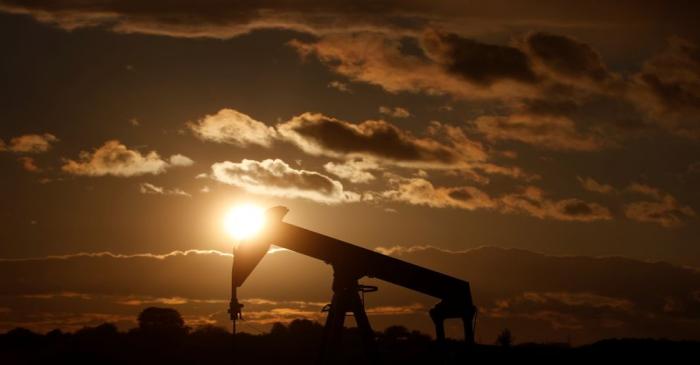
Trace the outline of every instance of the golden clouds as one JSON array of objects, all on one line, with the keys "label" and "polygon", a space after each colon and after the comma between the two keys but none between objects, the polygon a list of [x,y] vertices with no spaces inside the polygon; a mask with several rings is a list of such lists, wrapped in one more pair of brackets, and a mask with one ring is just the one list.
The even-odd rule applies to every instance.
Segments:
[{"label": "golden clouds", "polygon": [[0,140],[0,151],[8,151],[16,153],[40,153],[48,151],[53,143],[54,143],[60,140],[52,134],[48,133],[42,134],[28,134],[12,138],[8,144],[6,144]]},{"label": "golden clouds", "polygon": [[334,204],[344,202],[351,202],[359,200],[359,194],[344,190],[342,183],[317,172],[293,168],[280,159],[258,161],[245,159],[238,163],[227,161],[212,164],[211,178],[222,183],[235,186],[250,192],[258,194],[289,198],[302,198],[326,204]]},{"label": "golden clouds", "polygon": [[77,160],[67,160],[62,167],[63,171],[73,175],[94,176],[103,176],[108,175],[122,177],[127,177],[148,174],[156,175],[164,172],[168,169],[177,166],[187,166],[193,163],[190,159],[182,155],[173,155],[169,161],[163,160],[156,151],[151,151],[145,154],[135,150],[129,149],[128,147],[116,140],[109,140],[103,145],[92,152],[82,151]]},{"label": "golden clouds", "polygon": [[222,109],[215,114],[205,116],[197,122],[187,124],[197,137],[203,140],[223,143],[234,144],[240,146],[246,146],[251,144],[269,147],[277,135],[274,128],[267,126],[263,123],[254,119],[247,115],[232,109]]}]

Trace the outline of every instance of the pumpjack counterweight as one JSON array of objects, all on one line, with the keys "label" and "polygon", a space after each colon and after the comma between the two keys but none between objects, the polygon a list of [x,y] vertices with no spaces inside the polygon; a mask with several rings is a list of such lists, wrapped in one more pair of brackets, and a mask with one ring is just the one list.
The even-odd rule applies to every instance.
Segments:
[{"label": "pumpjack counterweight", "polygon": [[364,308],[362,293],[363,287],[357,281],[364,277],[375,278],[429,295],[441,300],[428,312],[435,326],[437,342],[445,341],[444,324],[445,319],[457,318],[463,321],[465,342],[469,345],[474,345],[474,332],[477,309],[472,302],[470,284],[465,281],[321,234],[281,221],[289,210],[285,207],[277,206],[266,211],[266,224],[262,232],[234,249],[234,261],[232,271],[232,296],[229,312],[233,321],[240,319],[242,306],[238,301],[236,289],[241,286],[273,244],[277,246],[321,260],[332,266],[334,274],[332,289],[333,295],[326,321],[320,359],[320,363],[330,363],[339,350],[344,320],[347,313],[352,313],[362,335],[366,351],[372,353],[374,346],[374,335]]}]

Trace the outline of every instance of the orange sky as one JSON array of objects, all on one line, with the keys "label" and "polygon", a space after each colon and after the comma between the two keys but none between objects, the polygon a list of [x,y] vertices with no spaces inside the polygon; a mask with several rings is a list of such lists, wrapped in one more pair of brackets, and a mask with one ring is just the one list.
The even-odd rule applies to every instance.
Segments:
[{"label": "orange sky", "polygon": [[[488,341],[507,325],[519,339],[591,341],[602,337],[639,335],[699,339],[700,294],[698,228],[700,165],[700,42],[694,10],[677,2],[622,2],[594,6],[585,1],[560,2],[362,1],[349,4],[334,1],[266,2],[264,7],[205,1],[171,3],[131,1],[36,1],[29,3],[4,0],[0,1],[1,39],[0,157],[2,202],[0,260],[0,330],[21,326],[45,330],[55,327],[73,328],[106,320],[130,327],[138,310],[148,304],[176,305],[193,324],[211,321],[225,325],[230,241],[220,224],[230,206],[242,202],[290,207],[286,221],[372,249],[394,247],[392,254],[470,281],[482,312],[479,333]],[[316,318],[319,305],[328,301],[329,267],[285,252],[269,256],[246,289],[255,326],[300,315]],[[429,332],[430,299],[389,287],[377,293],[372,316],[379,326],[400,322]],[[161,280],[175,271],[179,280],[162,287]],[[198,272],[193,276],[181,273],[185,267]]]}]

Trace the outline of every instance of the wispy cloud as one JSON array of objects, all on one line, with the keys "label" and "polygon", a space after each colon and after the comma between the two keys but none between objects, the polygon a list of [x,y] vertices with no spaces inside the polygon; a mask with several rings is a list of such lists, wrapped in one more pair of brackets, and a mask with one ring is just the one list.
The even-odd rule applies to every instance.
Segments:
[{"label": "wispy cloud", "polygon": [[143,183],[139,185],[139,191],[143,194],[169,195],[183,196],[188,197],[192,195],[178,188],[173,188],[169,189],[162,187],[157,186],[150,183]]}]

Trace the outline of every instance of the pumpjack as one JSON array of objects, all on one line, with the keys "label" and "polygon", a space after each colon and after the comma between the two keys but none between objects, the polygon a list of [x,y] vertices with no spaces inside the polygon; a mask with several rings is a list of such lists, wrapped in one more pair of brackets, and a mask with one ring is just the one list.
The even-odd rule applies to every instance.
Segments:
[{"label": "pumpjack", "polygon": [[287,207],[277,206],[267,210],[265,214],[265,225],[261,232],[235,247],[232,271],[232,292],[229,311],[235,333],[237,320],[242,319],[242,306],[237,297],[237,290],[243,283],[273,245],[321,260],[333,267],[332,297],[330,305],[325,308],[328,312],[324,329],[320,358],[320,363],[330,363],[339,352],[344,322],[347,313],[353,314],[366,351],[370,353],[374,350],[374,334],[364,307],[363,297],[365,292],[375,291],[376,287],[360,285],[358,280],[364,277],[375,278],[431,296],[441,300],[428,312],[435,326],[436,341],[441,344],[445,342],[444,320],[453,318],[462,319],[465,343],[469,346],[473,345],[477,310],[472,300],[470,284],[465,281],[324,235],[284,222],[283,218],[288,212]]}]

